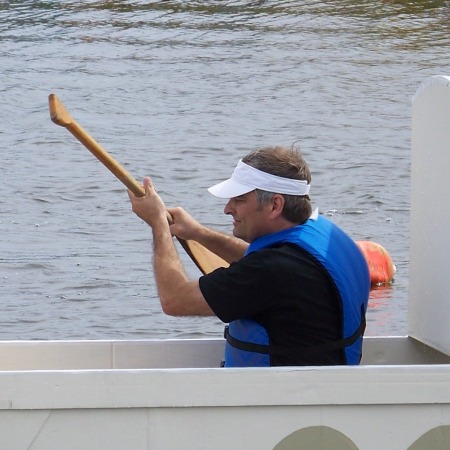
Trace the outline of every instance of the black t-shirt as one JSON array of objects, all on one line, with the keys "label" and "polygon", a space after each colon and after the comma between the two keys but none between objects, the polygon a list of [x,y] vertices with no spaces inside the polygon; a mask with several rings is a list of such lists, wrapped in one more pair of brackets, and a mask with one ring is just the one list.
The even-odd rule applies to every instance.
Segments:
[{"label": "black t-shirt", "polygon": [[343,350],[302,355],[302,349],[342,339],[343,330],[341,301],[336,287],[327,271],[312,255],[294,244],[281,244],[276,246],[251,253],[237,262],[231,264],[229,268],[217,270],[200,278],[200,288],[207,302],[216,315],[225,323],[239,319],[250,318],[264,326],[268,333],[271,345],[283,345],[293,349],[288,356],[271,355],[271,366],[288,365],[325,365],[346,364]]}]

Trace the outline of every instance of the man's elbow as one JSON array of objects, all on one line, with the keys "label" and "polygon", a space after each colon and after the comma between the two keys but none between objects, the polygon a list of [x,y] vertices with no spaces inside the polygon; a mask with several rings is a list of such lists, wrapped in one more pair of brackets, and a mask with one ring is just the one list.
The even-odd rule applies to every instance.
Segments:
[{"label": "man's elbow", "polygon": [[193,282],[182,285],[179,285],[176,289],[164,290],[159,292],[160,300],[162,309],[165,314],[171,316],[177,316],[181,317],[186,316],[194,316],[215,315],[212,311],[201,293],[199,288],[198,283]]},{"label": "man's elbow", "polygon": [[176,298],[175,298],[167,296],[162,297],[162,295],[160,299],[161,303],[162,309],[164,313],[165,314],[169,316],[181,316],[183,315],[181,311],[180,310],[179,304],[176,300]]}]

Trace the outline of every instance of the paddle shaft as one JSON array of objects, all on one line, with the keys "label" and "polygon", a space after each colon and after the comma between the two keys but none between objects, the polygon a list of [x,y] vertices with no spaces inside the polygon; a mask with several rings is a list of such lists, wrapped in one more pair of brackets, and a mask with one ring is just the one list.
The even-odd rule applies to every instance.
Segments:
[{"label": "paddle shaft", "polygon": [[145,195],[145,192],[143,186],[137,182],[135,178],[122,166],[99,144],[80,126],[74,121],[65,127],[101,162],[129,189],[132,191],[135,196],[141,197]]},{"label": "paddle shaft", "polygon": [[[145,195],[145,191],[142,185],[138,183],[136,179],[120,164],[97,142],[77,123],[67,111],[59,100],[56,95],[50,93],[49,100],[49,104],[52,121],[58,125],[63,126],[93,154],[96,158],[120,180],[126,187],[132,191],[134,195],[141,197]],[[173,219],[167,211],[167,218],[170,224],[173,223]]]},{"label": "paddle shaft", "polygon": [[[145,195],[145,191],[142,185],[120,164],[98,143],[75,121],[73,121],[66,126],[69,132],[81,142],[96,158],[120,180],[126,187],[132,191],[135,196],[142,197]],[[167,218],[169,224],[173,224],[173,218],[166,210]]]},{"label": "paddle shaft", "polygon": [[[58,125],[65,127],[76,138],[126,186],[137,196],[141,197],[145,195],[144,188],[99,144],[73,119],[54,93],[49,95],[49,108],[52,121]],[[209,273],[219,267],[227,267],[228,263],[218,256],[207,249],[196,241],[188,241],[177,238],[183,248],[203,274]],[[173,224],[173,218],[166,210],[167,218],[169,224]]]}]

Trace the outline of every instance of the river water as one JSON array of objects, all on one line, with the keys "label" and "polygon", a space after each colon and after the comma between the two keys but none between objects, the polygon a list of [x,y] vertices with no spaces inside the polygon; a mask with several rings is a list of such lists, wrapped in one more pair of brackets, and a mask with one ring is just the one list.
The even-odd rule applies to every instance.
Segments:
[{"label": "river water", "polygon": [[[125,339],[221,336],[222,324],[214,318],[169,318],[161,312],[152,272],[150,229],[132,214],[124,187],[68,132],[50,121],[47,101],[49,93],[56,93],[77,121],[139,180],[149,174],[168,205],[182,205],[201,221],[225,232],[231,229],[231,220],[222,213],[224,202],[209,195],[205,188],[229,175],[240,156],[262,145],[299,145],[313,172],[312,198],[321,211],[356,239],[370,239],[387,247],[398,269],[393,286],[372,291],[368,319],[368,335],[401,335],[407,332],[409,246],[411,98],[421,82],[432,75],[450,75],[450,1],[423,1],[332,0],[320,1],[29,1],[0,1],[1,122],[0,245],[0,339]],[[199,272],[180,250],[189,275],[198,278]]]}]

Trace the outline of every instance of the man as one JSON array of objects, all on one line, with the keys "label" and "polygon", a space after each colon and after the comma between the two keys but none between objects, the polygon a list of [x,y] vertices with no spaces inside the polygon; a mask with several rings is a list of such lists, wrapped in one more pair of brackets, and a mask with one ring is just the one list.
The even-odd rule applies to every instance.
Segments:
[{"label": "man", "polygon": [[[223,212],[233,217],[233,237],[205,228],[181,208],[169,209],[175,223],[169,226],[164,203],[156,192],[149,178],[144,179],[145,197],[137,198],[129,191],[133,211],[153,228],[154,272],[163,310],[166,314],[177,316],[200,315],[215,315],[230,327],[226,327],[225,367],[243,366],[321,365],[359,364],[362,352],[362,341],[370,284],[367,263],[355,243],[338,227],[312,210],[309,195],[311,176],[308,166],[298,151],[282,147],[268,147],[251,152],[239,162],[230,179],[208,189],[216,197],[229,199]],[[195,240],[230,263],[229,268],[221,268],[194,281],[187,277],[174,245],[172,234],[186,240]]]}]

